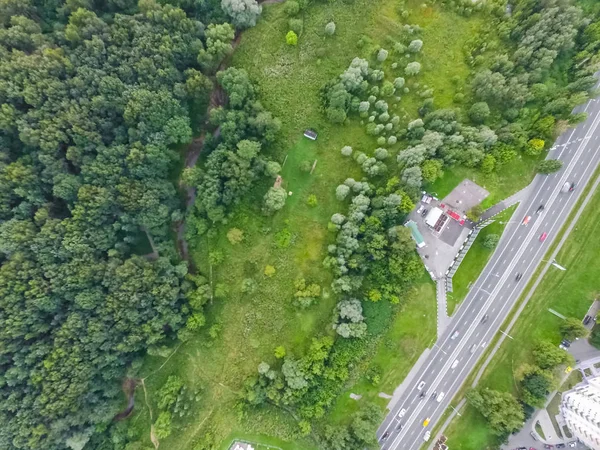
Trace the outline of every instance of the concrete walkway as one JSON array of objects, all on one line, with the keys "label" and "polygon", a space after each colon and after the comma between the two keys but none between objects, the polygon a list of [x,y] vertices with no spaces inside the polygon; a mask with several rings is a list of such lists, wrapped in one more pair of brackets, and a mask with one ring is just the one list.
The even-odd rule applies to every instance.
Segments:
[{"label": "concrete walkway", "polygon": [[437,336],[439,340],[445,330],[449,324],[451,320],[447,313],[447,306],[446,283],[446,278],[441,276],[436,282],[436,289],[437,311]]}]

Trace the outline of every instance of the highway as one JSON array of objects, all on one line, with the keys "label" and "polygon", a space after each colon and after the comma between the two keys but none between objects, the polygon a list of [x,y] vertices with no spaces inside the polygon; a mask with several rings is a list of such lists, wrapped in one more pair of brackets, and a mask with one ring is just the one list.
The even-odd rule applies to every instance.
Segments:
[{"label": "highway", "polygon": [[[526,199],[519,204],[511,220],[507,225],[495,252],[453,317],[451,323],[437,342],[413,379],[377,431],[377,435],[381,448],[385,450],[415,450],[423,446],[425,433],[432,430],[495,335],[501,331],[500,327],[515,304],[532,275],[568,217],[576,202],[600,162],[600,154],[597,150],[600,145],[600,102],[592,100],[576,109],[576,112],[587,111],[588,119],[576,128],[567,130],[555,143],[547,158],[560,159],[564,163],[563,168],[556,173],[548,175],[537,175],[530,185]],[[572,192],[560,192],[566,182],[577,184]],[[431,398],[434,392],[438,394],[444,393],[443,399]],[[523,219],[531,215],[529,222],[524,226]],[[543,233],[548,233],[544,241],[539,240]],[[424,386],[420,391],[417,386],[424,381]],[[424,421],[429,418],[429,424],[424,427]],[[522,278],[517,281],[517,274],[522,274]]]}]

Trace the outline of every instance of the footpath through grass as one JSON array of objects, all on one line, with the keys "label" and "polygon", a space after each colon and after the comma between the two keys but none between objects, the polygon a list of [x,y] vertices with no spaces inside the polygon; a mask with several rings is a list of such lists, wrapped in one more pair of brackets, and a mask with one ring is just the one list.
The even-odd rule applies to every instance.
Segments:
[{"label": "footpath through grass", "polygon": [[487,236],[494,234],[501,236],[507,224],[516,208],[516,204],[494,217],[494,222],[483,229],[479,234],[463,260],[452,280],[453,292],[448,294],[448,299],[447,306],[449,315],[453,314],[456,308],[468,294],[471,284],[475,282],[486,265],[494,250],[485,247],[483,244]]},{"label": "footpath through grass", "polygon": [[[304,28],[296,48],[285,44],[289,18],[282,4],[266,5],[258,26],[244,32],[241,43],[231,61],[234,66],[244,68],[259,87],[261,103],[283,122],[278,141],[268,149],[269,156],[283,163],[284,188],[292,192],[284,209],[271,218],[260,215],[258,209],[269,183],[259,184],[236,210],[234,216],[214,234],[190,245],[194,261],[202,273],[211,274],[207,261],[212,253],[212,283],[225,286],[228,292],[224,300],[216,300],[207,309],[207,323],[199,334],[181,346],[169,360],[158,356],[147,357],[140,373],[145,379],[149,404],[156,419],[156,393],[170,375],[179,375],[189,389],[201,391],[201,397],[185,418],[174,418],[172,435],[161,440],[161,448],[191,450],[209,438],[225,446],[235,437],[276,445],[285,450],[314,450],[311,438],[298,438],[298,427],[293,417],[281,408],[261,407],[241,413],[238,406],[246,379],[255,374],[260,361],[274,362],[274,349],[281,345],[292,355],[301,356],[313,337],[333,332],[330,321],[337,298],[330,292],[331,274],[321,266],[328,242],[327,222],[334,212],[343,212],[346,207],[335,199],[335,187],[349,177],[362,178],[359,167],[350,159],[342,157],[339,150],[347,144],[370,155],[378,145],[356,119],[342,126],[329,124],[320,110],[319,90],[326,82],[340,74],[356,56],[372,60],[374,48],[390,47],[406,23],[422,25],[423,49],[419,57],[422,67],[419,82],[433,88],[437,107],[450,107],[455,93],[464,90],[469,71],[462,54],[467,42],[475,37],[485,17],[476,15],[468,18],[413,0],[407,1],[408,18],[400,19],[397,0],[356,0],[352,2],[313,3],[303,12]],[[423,350],[435,337],[436,310],[433,285],[426,279],[416,285],[403,308],[377,307],[378,314],[385,315],[387,330],[373,348],[372,355],[353,371],[355,383],[321,421],[345,421],[357,404],[346,396],[351,391],[385,404],[377,395],[380,390],[391,394]],[[301,277],[322,287],[323,295],[318,303],[302,311],[292,304],[295,280]],[[136,415],[129,423],[150,447],[150,415],[142,392],[136,397]],[[416,111],[422,100],[414,91],[403,97],[396,112],[406,121],[417,117]],[[232,245],[226,236],[231,227],[244,231],[243,242]],[[241,284],[250,277],[257,282],[256,292],[243,293]],[[304,161],[318,161],[313,175],[298,169]],[[316,142],[307,141],[301,134],[308,127],[320,133]],[[528,180],[520,173],[507,185],[516,190]],[[326,38],[323,27],[332,20],[336,23],[336,35]],[[393,56],[383,65],[388,79],[401,74],[392,70]],[[478,180],[476,172],[459,169],[456,174]],[[267,264],[276,268],[274,276],[263,275]],[[309,207],[306,199],[314,193],[318,205]],[[454,174],[447,172],[445,181],[456,185]],[[378,384],[364,374],[380,373]],[[531,171],[526,165],[514,170]]]},{"label": "footpath through grass", "polygon": [[[549,307],[568,317],[582,318],[598,293],[598,279],[600,279],[600,266],[597,262],[597,250],[600,246],[600,209],[596,207],[600,201],[600,191],[597,190],[557,257],[557,261],[568,269],[564,272],[551,268],[526,306],[511,333],[515,340],[505,340],[481,379],[479,386],[516,393],[514,373],[520,365],[530,360],[533,346],[541,340],[550,341],[558,345],[561,339],[559,328],[562,320],[547,311]],[[498,444],[481,415],[472,408],[467,406],[463,415],[453,422],[446,433],[449,438],[448,445],[454,450],[479,450]]]}]

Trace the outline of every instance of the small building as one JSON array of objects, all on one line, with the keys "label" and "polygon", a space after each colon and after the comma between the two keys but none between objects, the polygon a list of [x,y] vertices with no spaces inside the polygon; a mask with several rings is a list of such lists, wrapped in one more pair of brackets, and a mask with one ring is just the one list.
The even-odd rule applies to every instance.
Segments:
[{"label": "small building", "polygon": [[411,233],[412,236],[415,241],[418,248],[426,247],[424,246],[426,245],[422,235],[418,229],[417,225],[413,220],[406,222],[405,226],[410,229]]},{"label": "small building", "polygon": [[255,450],[253,446],[250,443],[235,441],[230,448],[230,450]]},{"label": "small building", "polygon": [[317,139],[317,134],[314,130],[308,129],[304,131],[304,136],[314,141]]},{"label": "small building", "polygon": [[440,218],[442,216],[443,212],[440,208],[436,207],[435,207],[430,210],[425,219],[425,223],[429,226],[433,228],[436,224]]}]

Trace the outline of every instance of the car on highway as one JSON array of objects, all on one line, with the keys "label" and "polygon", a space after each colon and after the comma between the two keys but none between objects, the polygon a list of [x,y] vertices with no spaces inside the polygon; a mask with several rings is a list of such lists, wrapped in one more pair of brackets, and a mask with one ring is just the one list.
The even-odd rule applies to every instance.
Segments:
[{"label": "car on highway", "polygon": [[397,416],[399,418],[403,418],[406,413],[406,409],[401,409]]},{"label": "car on highway", "polygon": [[443,399],[445,395],[445,394],[446,393],[442,392],[437,396],[436,400],[439,404]]},{"label": "car on highway", "polygon": [[474,353],[478,346],[477,344],[473,344],[471,348],[470,349],[470,353]]},{"label": "car on highway", "polygon": [[428,430],[427,430],[423,437],[423,439],[425,442],[429,441],[431,434],[432,433]]},{"label": "car on highway", "polygon": [[453,363],[451,367],[451,369],[455,369],[458,365],[459,361],[457,358]]},{"label": "car on highway", "polygon": [[522,225],[526,225],[530,222],[531,218],[531,216],[526,216],[523,221],[522,224]]},{"label": "car on highway", "polygon": [[515,276],[516,281],[520,281],[522,277],[523,274],[521,273],[517,273],[516,278]]},{"label": "car on highway", "polygon": [[489,317],[487,314],[485,315],[484,315],[481,321],[481,324],[485,324],[487,321]]},{"label": "car on highway", "polygon": [[571,184],[569,188],[569,192],[572,192],[574,189],[576,185],[574,182],[572,183]]},{"label": "car on highway", "polygon": [[451,337],[452,340],[456,339],[459,335],[459,333],[458,329],[456,330],[455,330]]},{"label": "car on highway", "polygon": [[544,242],[546,239],[548,235],[548,233],[547,232],[543,232],[540,236],[539,240],[541,241],[539,242]]},{"label": "car on highway", "polygon": [[402,430],[403,426],[403,424],[399,423],[396,428],[397,432],[398,431]]},{"label": "car on highway", "polygon": [[537,214],[541,213],[544,209],[544,205],[540,205],[536,211],[536,215]]},{"label": "car on highway", "polygon": [[383,433],[385,434],[381,437],[380,442],[384,441],[388,438],[390,433],[389,432],[385,432],[387,433]]},{"label": "car on highway", "polygon": [[427,427],[428,426],[430,422],[430,418],[428,416],[423,422],[423,427]]},{"label": "car on highway", "polygon": [[426,381],[422,381],[418,384],[417,388],[420,392],[422,390],[426,383],[424,382]]}]

